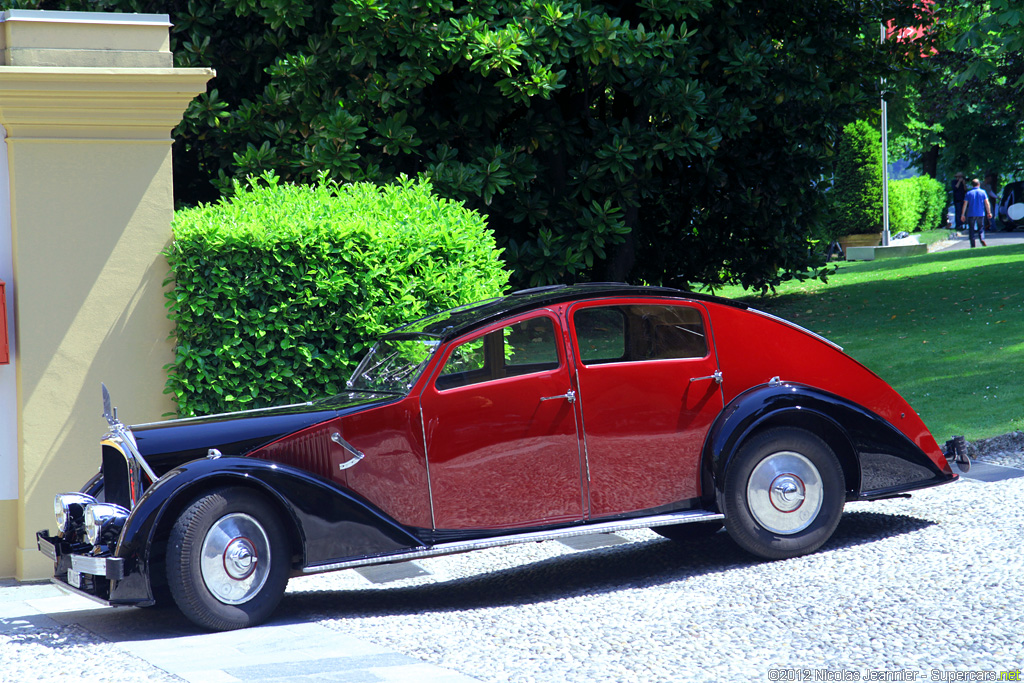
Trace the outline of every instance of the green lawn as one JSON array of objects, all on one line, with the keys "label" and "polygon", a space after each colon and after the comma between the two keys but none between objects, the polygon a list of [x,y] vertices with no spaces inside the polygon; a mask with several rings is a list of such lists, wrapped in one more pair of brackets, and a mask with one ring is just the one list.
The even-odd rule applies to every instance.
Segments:
[{"label": "green lawn", "polygon": [[1024,244],[935,253],[911,258],[841,264],[827,284],[819,282],[789,283],[779,288],[777,297],[752,298],[739,288],[719,289],[716,294],[744,299],[751,305],[792,321],[829,338],[892,385],[917,410],[940,443],[957,433],[971,440],[1024,429]]}]

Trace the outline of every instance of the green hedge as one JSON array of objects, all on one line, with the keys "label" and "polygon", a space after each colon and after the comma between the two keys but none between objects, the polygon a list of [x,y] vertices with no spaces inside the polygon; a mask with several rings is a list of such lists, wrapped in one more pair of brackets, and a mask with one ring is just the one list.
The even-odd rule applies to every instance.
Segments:
[{"label": "green hedge", "polygon": [[456,305],[500,295],[508,280],[492,235],[482,217],[460,205],[434,196],[428,183],[403,180],[396,186],[379,187],[371,184],[339,185],[322,180],[314,186],[283,185],[269,173],[257,184],[237,188],[232,198],[175,213],[173,227],[174,241],[165,252],[170,265],[172,289],[167,293],[170,319],[176,324],[176,355],[164,393],[173,394],[182,417],[306,400],[339,392],[373,337],[402,323]]},{"label": "green hedge", "polygon": [[895,234],[902,231],[911,232],[931,229],[940,225],[944,221],[946,210],[946,192],[941,182],[926,176],[919,176],[914,178],[892,181],[889,186],[890,233]]}]

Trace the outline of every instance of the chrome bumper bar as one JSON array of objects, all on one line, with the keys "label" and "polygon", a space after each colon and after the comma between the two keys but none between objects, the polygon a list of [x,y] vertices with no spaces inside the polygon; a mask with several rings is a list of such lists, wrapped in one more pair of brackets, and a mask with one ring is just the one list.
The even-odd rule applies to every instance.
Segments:
[{"label": "chrome bumper bar", "polygon": [[76,583],[77,577],[71,573],[78,575],[85,574],[101,577],[110,580],[120,580],[124,578],[124,558],[89,555],[74,551],[71,545],[59,538],[50,537],[47,530],[36,533],[38,550],[55,563],[55,573],[60,574],[67,570],[69,574],[68,583],[75,587],[79,587]]}]

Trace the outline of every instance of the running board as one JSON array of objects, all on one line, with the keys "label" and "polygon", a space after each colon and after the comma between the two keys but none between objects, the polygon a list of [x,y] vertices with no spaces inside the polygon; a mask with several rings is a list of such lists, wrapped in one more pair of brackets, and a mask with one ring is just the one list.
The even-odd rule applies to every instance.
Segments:
[{"label": "running board", "polygon": [[724,515],[705,511],[687,511],[647,517],[596,523],[532,532],[499,536],[467,541],[452,542],[376,556],[305,567],[303,573],[316,573],[385,563],[398,562],[529,542],[537,542],[579,536],[679,524],[698,522],[719,521],[724,519]]}]

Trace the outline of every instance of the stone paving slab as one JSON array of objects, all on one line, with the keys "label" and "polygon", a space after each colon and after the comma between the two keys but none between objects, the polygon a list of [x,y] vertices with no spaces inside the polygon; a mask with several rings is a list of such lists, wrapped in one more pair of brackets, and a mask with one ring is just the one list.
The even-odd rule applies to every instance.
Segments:
[{"label": "stone paving slab", "polygon": [[64,625],[77,625],[167,673],[193,683],[230,683],[243,682],[272,683],[328,681],[352,683],[473,683],[478,680],[313,623],[277,621],[259,627],[219,633],[201,632],[174,609],[108,608],[84,597],[68,594],[51,584],[18,584],[0,581],[0,634],[31,628],[54,629]]},{"label": "stone paving slab", "polygon": [[992,482],[1015,478],[1024,476],[1024,470],[1014,467],[1010,467],[972,460],[970,471],[965,473],[959,472],[960,476],[965,478],[988,482]]}]

